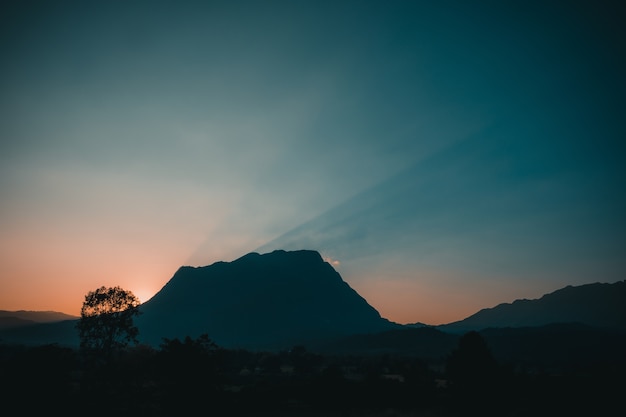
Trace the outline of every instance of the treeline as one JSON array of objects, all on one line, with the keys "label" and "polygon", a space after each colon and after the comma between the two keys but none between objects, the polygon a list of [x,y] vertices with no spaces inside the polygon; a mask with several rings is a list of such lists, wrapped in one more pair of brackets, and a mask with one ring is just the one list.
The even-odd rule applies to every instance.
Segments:
[{"label": "treeline", "polygon": [[480,333],[470,332],[460,338],[458,346],[437,364],[409,355],[335,355],[314,353],[302,345],[278,352],[258,352],[220,348],[205,335],[195,339],[164,339],[159,348],[136,346],[120,350],[106,357],[56,345],[34,346],[0,345],[0,364],[2,407],[18,415],[155,416],[200,415],[239,416],[464,416],[470,415],[493,416],[612,415],[623,407],[620,402],[624,387],[624,362],[605,364],[566,372],[530,371],[496,362]]}]

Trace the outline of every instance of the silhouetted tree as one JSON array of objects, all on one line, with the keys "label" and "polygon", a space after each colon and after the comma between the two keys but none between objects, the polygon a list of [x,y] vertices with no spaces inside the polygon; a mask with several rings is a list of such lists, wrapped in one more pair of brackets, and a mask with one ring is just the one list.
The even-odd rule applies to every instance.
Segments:
[{"label": "silhouetted tree", "polygon": [[459,340],[458,347],[451,352],[446,361],[446,370],[453,396],[464,409],[466,413],[488,413],[493,411],[493,403],[497,396],[496,391],[499,366],[482,336],[477,331],[470,331],[462,336]]},{"label": "silhouetted tree", "polygon": [[472,385],[493,377],[497,368],[497,364],[483,337],[477,331],[470,331],[462,336],[459,340],[458,347],[452,351],[447,359],[446,366],[447,375],[451,382],[457,384]]},{"label": "silhouetted tree", "polygon": [[107,358],[115,351],[125,349],[131,342],[137,344],[138,327],[134,326],[133,320],[139,313],[138,307],[141,302],[133,293],[118,286],[107,288],[103,286],[86,294],[81,311],[81,316],[77,324],[77,328],[79,332],[80,344],[81,349],[100,354]]},{"label": "silhouetted tree", "polygon": [[301,376],[311,374],[319,365],[321,361],[321,357],[308,351],[304,345],[295,345],[288,351],[287,360],[293,367],[294,374]]},{"label": "silhouetted tree", "polygon": [[165,411],[168,415],[191,414],[207,403],[209,398],[214,406],[219,402],[218,394],[221,390],[222,378],[219,367],[219,354],[221,350],[205,333],[195,339],[187,335],[182,341],[177,338],[172,339],[164,338],[160,346],[158,369],[161,379],[160,384],[163,391],[159,394]]}]

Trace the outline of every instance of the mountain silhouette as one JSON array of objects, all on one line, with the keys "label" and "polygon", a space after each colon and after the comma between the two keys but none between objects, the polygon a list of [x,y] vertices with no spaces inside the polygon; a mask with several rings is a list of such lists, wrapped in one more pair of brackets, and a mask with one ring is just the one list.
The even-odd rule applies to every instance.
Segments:
[{"label": "mountain silhouette", "polygon": [[385,319],[341,278],[340,274],[315,251],[307,250],[286,251],[278,250],[266,254],[253,252],[231,262],[219,262],[203,267],[181,267],[161,290],[147,302],[139,306],[142,314],[136,319],[142,342],[154,345],[166,338],[196,337],[205,333],[220,346],[255,349],[285,348],[310,341],[362,333],[373,333],[401,326]]},{"label": "mountain silhouette", "polygon": [[[524,356],[543,357],[545,348],[554,358],[563,349],[572,349],[558,344],[559,340],[570,342],[578,337],[595,343],[582,349],[597,354],[606,341],[615,346],[625,346],[626,324],[626,281],[568,286],[533,300],[518,300],[482,310],[460,321],[438,326],[426,326],[420,323],[400,325],[384,318],[341,278],[340,274],[314,250],[277,250],[266,254],[250,253],[231,262],[217,262],[208,266],[198,267],[182,266],[153,298],[140,306],[141,314],[136,319],[140,342],[157,346],[166,338],[197,337],[205,333],[219,345],[226,348],[263,349],[285,349],[300,344],[323,351],[368,353],[385,352],[435,357],[438,351],[447,352],[455,342],[457,336],[471,330],[482,331],[493,344],[496,352],[504,358]],[[4,318],[8,327],[0,328],[0,343],[14,343],[30,345],[55,343],[78,347],[78,336],[72,316],[51,312],[0,311],[0,319]]]},{"label": "mountain silhouette", "polygon": [[496,328],[509,327],[528,327],[543,326],[556,323],[578,323],[590,326],[626,330],[626,281],[619,281],[614,283],[595,283],[576,286],[568,286],[545,295],[538,299],[532,300],[525,299],[517,300],[512,303],[504,303],[491,308],[484,309],[462,320],[436,327],[444,331],[460,333],[472,330],[479,330],[492,327]]},{"label": "mountain silhouette", "polygon": [[0,310],[0,330],[9,329],[41,323],[54,323],[67,320],[77,319],[78,317],[56,311],[38,311],[20,310],[16,311]]},{"label": "mountain silhouette", "polygon": [[14,311],[0,310],[0,329],[4,329],[40,323],[45,323],[58,322],[68,320],[77,319],[78,317],[55,311],[34,311],[22,310]]},{"label": "mountain silhouette", "polygon": [[16,311],[0,310],[0,343],[32,345],[57,344],[68,346],[78,346],[78,335],[74,327],[76,321],[79,317],[56,311],[40,311],[20,310]]}]

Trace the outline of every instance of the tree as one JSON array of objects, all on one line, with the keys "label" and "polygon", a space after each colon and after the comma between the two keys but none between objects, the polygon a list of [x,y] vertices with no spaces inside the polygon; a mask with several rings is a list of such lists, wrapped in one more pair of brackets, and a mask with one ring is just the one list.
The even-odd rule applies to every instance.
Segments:
[{"label": "tree", "polygon": [[462,336],[459,340],[458,347],[451,352],[447,359],[446,365],[446,369],[450,382],[461,385],[466,389],[473,387],[475,388],[494,378],[497,372],[498,365],[484,339],[477,331],[470,331]]},{"label": "tree", "polygon": [[138,328],[134,326],[133,320],[139,313],[138,307],[141,302],[132,292],[125,290],[118,286],[107,288],[103,286],[86,294],[81,311],[81,316],[77,324],[77,328],[79,332],[80,344],[81,349],[102,354],[108,358],[115,350],[124,350],[131,342],[137,344]]},{"label": "tree", "polygon": [[220,358],[221,350],[206,334],[202,334],[196,340],[187,335],[182,341],[177,338],[172,339],[164,338],[158,357],[157,372],[161,379],[155,379],[164,390],[159,396],[166,415],[190,415],[197,414],[196,410],[201,409],[209,402],[215,406],[220,400],[220,394],[223,382],[223,375],[220,370]]},{"label": "tree", "polygon": [[478,331],[470,331],[460,337],[457,348],[453,350],[446,360],[446,372],[448,376],[452,396],[459,406],[463,407],[462,414],[474,414],[483,416],[496,414],[498,410],[496,406],[498,385],[499,381],[498,377],[499,367],[486,342]]}]

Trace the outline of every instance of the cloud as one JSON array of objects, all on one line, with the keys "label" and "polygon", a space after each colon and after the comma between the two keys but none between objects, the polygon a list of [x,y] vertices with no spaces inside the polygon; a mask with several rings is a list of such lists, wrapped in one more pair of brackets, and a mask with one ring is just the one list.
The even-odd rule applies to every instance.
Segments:
[{"label": "cloud", "polygon": [[323,260],[331,265],[336,268],[340,266],[341,264],[341,262],[340,261],[329,256],[325,256],[324,255]]}]

